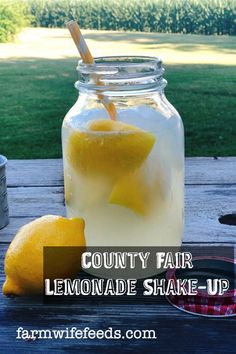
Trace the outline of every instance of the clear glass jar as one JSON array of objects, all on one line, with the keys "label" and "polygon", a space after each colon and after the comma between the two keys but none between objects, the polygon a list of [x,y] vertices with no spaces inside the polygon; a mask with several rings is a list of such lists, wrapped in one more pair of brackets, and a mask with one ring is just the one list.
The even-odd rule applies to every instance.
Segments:
[{"label": "clear glass jar", "polygon": [[[164,91],[167,81],[162,77],[164,70],[160,59],[152,57],[104,57],[95,59],[95,64],[85,64],[80,61],[78,66],[79,78],[75,85],[79,92],[79,98],[67,114],[63,122],[62,135],[66,209],[68,217],[83,217],[85,221],[86,242],[88,246],[180,246],[183,233],[184,179],[184,138],[182,121],[178,113],[165,97]],[[115,120],[112,120],[103,102],[114,104],[116,112]]]}]

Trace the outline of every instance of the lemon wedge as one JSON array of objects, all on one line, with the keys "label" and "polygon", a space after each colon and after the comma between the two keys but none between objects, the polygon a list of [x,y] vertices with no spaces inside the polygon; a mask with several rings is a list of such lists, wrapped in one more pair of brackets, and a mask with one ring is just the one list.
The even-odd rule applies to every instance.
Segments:
[{"label": "lemon wedge", "polygon": [[151,182],[153,183],[148,183],[148,176],[141,170],[139,170],[134,173],[132,173],[121,178],[116,182],[109,197],[109,202],[113,204],[117,204],[130,209],[137,214],[144,216],[148,216],[152,212],[153,208],[154,201],[156,200],[156,196],[159,191],[159,186],[156,180]]},{"label": "lemon wedge", "polygon": [[69,138],[67,150],[67,157],[69,162],[78,172],[88,176],[93,176],[100,175],[108,177],[114,180],[136,170],[141,166],[148,156],[155,142],[155,135],[131,125],[126,124],[122,122],[100,119],[102,120],[91,121],[86,131],[73,131]]}]

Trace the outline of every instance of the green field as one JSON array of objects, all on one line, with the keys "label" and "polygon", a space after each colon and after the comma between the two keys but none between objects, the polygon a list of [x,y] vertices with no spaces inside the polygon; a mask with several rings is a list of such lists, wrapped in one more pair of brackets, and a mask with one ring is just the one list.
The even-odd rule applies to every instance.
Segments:
[{"label": "green field", "polygon": [[[65,114],[75,101],[77,93],[73,86],[76,76],[75,68],[77,59],[72,57],[60,58],[41,58],[32,51],[32,56],[28,52],[28,57],[4,58],[0,59],[0,89],[1,93],[0,100],[0,153],[5,155],[9,158],[49,158],[61,156],[61,150],[60,131],[63,118]],[[186,156],[224,156],[236,155],[235,133],[236,129],[235,104],[235,83],[236,79],[235,66],[230,63],[225,64],[218,60],[226,50],[233,53],[235,49],[232,38],[225,39],[225,49],[220,44],[217,49],[217,42],[213,36],[215,63],[180,63],[180,57],[175,60],[179,63],[174,65],[174,59],[166,65],[166,77],[169,83],[166,92],[168,98],[181,114],[185,125],[186,151]],[[197,50],[194,46],[194,36],[188,37],[180,36],[176,35],[177,43],[173,34],[172,41],[181,45],[181,38],[184,47],[189,42],[191,47],[186,52],[192,51],[193,62]],[[124,33],[122,39],[118,40],[118,45],[125,48],[130,39],[128,34]],[[136,43],[136,53],[140,52],[141,44]],[[164,43],[165,37],[162,33],[161,38]],[[195,36],[197,42],[201,36]],[[166,34],[166,41],[171,36]],[[202,36],[202,42],[206,37]],[[103,41],[103,47],[107,43]],[[150,33],[148,37],[150,43]]]}]

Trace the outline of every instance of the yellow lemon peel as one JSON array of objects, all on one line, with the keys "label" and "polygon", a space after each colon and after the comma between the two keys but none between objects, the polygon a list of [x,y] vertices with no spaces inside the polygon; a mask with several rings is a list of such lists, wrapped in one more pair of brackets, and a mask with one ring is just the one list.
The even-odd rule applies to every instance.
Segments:
[{"label": "yellow lemon peel", "polygon": [[[85,246],[84,227],[84,223],[83,219],[75,218],[68,219],[58,216],[52,215],[48,215],[37,219],[23,226],[18,232],[8,248],[5,259],[5,266],[6,280],[3,286],[3,295],[25,295],[42,293],[44,288],[43,279],[43,254],[45,246],[65,246],[63,247],[72,246],[81,247],[81,251]],[[49,271],[51,278],[72,277],[76,275],[80,269],[80,260],[79,262],[78,252],[68,257],[57,259],[56,263],[52,263]]]},{"label": "yellow lemon peel", "polygon": [[67,157],[70,164],[80,173],[91,176],[97,174],[109,177],[113,180],[121,177],[139,168],[147,158],[155,142],[155,136],[148,132],[124,123],[110,120],[99,120],[90,122],[87,131],[73,131],[69,138],[67,150]]},{"label": "yellow lemon peel", "polygon": [[130,209],[134,212],[142,216],[146,216],[150,214],[153,209],[153,204],[156,197],[157,193],[159,193],[159,186],[157,182],[147,183],[147,177],[143,171],[140,170],[136,172],[123,177],[116,182],[111,193],[109,197],[109,202],[113,204],[118,204],[122,206]]}]

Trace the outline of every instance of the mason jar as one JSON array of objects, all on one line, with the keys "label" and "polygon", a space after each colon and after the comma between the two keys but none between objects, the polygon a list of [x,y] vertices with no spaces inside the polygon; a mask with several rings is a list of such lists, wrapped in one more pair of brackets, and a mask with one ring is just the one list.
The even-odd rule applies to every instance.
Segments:
[{"label": "mason jar", "polygon": [[66,115],[62,128],[62,137],[66,208],[68,217],[82,217],[85,221],[86,246],[180,246],[183,232],[184,188],[184,137],[182,120],[179,114],[166,98],[164,91],[167,82],[163,77],[164,70],[160,59],[155,57],[131,57],[103,57],[95,58],[94,64],[86,64],[79,60],[78,66],[79,80],[74,84],[79,92],[78,100]]}]

